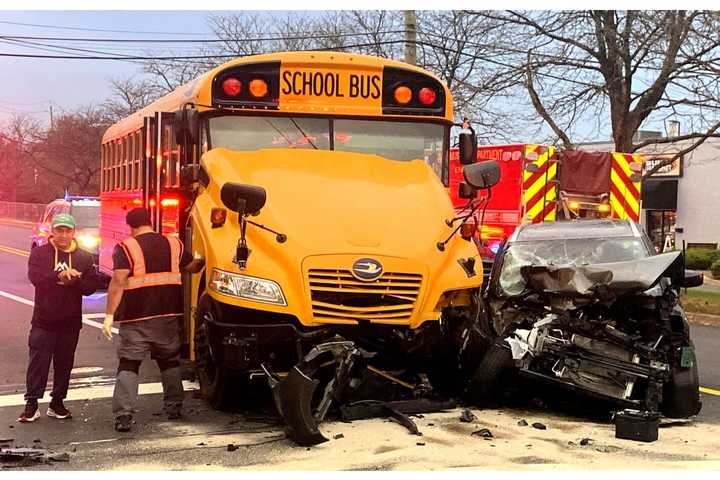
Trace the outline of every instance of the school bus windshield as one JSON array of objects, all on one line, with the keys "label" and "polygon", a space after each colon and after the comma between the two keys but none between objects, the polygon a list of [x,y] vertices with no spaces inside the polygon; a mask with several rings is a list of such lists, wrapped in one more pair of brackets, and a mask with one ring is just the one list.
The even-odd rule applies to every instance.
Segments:
[{"label": "school bus windshield", "polygon": [[220,116],[209,119],[210,148],[222,147],[237,151],[250,151],[269,148],[293,148],[343,151],[378,155],[388,159],[403,161],[418,159],[427,161],[440,177],[442,166],[446,125],[430,123],[386,121],[378,120],[338,119],[303,117]]}]

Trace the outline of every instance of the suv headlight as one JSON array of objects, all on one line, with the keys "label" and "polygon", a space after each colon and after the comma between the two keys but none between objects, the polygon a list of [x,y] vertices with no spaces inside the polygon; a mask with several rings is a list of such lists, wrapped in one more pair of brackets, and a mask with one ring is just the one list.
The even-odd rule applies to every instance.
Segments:
[{"label": "suv headlight", "polygon": [[99,237],[92,235],[79,235],[76,239],[80,246],[88,250],[94,250],[99,245],[100,241]]},{"label": "suv headlight", "polygon": [[284,295],[280,287],[276,282],[245,275],[235,274],[217,269],[213,269],[210,285],[211,288],[219,293],[261,302],[285,306],[287,305]]}]

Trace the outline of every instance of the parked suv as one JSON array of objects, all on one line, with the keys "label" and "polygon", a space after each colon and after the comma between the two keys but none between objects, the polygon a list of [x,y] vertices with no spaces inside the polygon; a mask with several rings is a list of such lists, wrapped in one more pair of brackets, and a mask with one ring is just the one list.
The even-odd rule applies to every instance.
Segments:
[{"label": "parked suv", "polygon": [[98,260],[100,239],[99,234],[99,224],[100,200],[96,197],[71,196],[55,200],[48,204],[42,216],[33,228],[31,243],[31,249],[46,243],[51,234],[51,223],[54,216],[59,213],[69,213],[74,216],[76,223],[76,233],[75,237],[79,247],[92,253],[96,264]]}]

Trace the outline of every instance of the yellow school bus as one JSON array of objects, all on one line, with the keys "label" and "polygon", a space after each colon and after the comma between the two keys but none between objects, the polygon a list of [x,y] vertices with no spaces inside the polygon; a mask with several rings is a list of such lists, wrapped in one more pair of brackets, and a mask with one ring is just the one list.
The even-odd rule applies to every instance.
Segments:
[{"label": "yellow school bus", "polygon": [[[123,222],[125,211],[139,204],[151,210],[156,231],[179,235],[189,250],[205,258],[205,271],[184,280],[187,314],[182,326],[187,356],[196,361],[201,390],[212,404],[221,408],[238,399],[237,385],[247,387],[249,378],[291,371],[317,346],[341,341],[346,354],[350,344],[374,357],[366,362],[381,374],[423,368],[442,381],[453,375],[439,367],[445,345],[468,340],[453,338],[457,324],[477,318],[477,295],[483,278],[472,265],[478,252],[464,226],[461,230],[447,191],[450,132],[453,125],[452,97],[447,87],[431,73],[401,62],[364,55],[330,52],[287,52],[245,57],[224,63],[109,128],[103,138],[102,159],[101,268],[110,271],[112,246],[128,234]],[[316,352],[331,352],[339,359],[337,345]]]}]

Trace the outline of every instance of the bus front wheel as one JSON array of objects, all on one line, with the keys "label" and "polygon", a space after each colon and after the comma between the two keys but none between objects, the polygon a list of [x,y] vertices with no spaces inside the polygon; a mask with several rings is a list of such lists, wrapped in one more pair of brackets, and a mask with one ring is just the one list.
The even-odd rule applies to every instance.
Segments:
[{"label": "bus front wheel", "polygon": [[236,373],[230,369],[221,365],[213,356],[208,333],[208,325],[215,321],[222,321],[222,313],[210,296],[204,293],[199,300],[196,315],[196,327],[194,336],[197,376],[199,381],[201,394],[212,407],[221,410],[230,410],[234,403],[232,387],[234,383],[233,379]]}]

